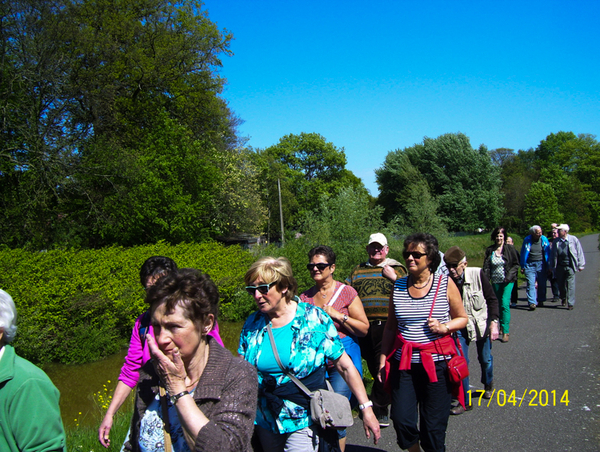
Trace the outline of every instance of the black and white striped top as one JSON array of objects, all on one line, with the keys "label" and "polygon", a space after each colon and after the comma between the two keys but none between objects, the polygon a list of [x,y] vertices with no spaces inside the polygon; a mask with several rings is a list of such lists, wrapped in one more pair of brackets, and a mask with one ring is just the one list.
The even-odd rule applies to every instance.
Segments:
[{"label": "black and white striped top", "polygon": [[[407,290],[408,277],[397,279],[394,288],[393,297],[394,309],[398,325],[398,330],[406,341],[421,343],[427,343],[443,337],[431,331],[427,322],[438,284],[440,285],[432,314],[432,318],[436,319],[443,323],[450,321],[448,296],[447,295],[448,277],[444,275],[434,275],[431,287],[426,295],[421,298],[413,298]],[[417,363],[421,362],[419,351],[414,349],[411,362]],[[434,361],[445,360],[444,355],[433,353],[432,356]],[[400,361],[401,353],[401,348],[396,353],[395,357]]]}]

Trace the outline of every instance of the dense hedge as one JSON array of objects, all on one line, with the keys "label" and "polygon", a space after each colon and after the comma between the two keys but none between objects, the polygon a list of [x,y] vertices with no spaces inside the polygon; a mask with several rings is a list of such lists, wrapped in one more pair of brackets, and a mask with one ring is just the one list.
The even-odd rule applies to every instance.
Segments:
[{"label": "dense hedge", "polygon": [[[221,296],[221,320],[243,321],[256,308],[254,301],[244,290],[243,276],[252,262],[262,255],[285,256],[290,259],[301,293],[314,284],[305,266],[308,261],[307,252],[313,245],[304,238],[287,240],[285,248],[270,246],[257,250],[256,256],[238,247],[227,247],[213,242],[172,246],[164,243],[131,248],[114,247],[97,250],[56,250],[45,252],[32,252],[20,250],[0,250],[0,287],[12,295],[18,308],[18,333],[14,343],[20,355],[38,363],[53,361],[68,363],[91,362],[112,354],[127,344],[135,318],[146,308],[143,300],[144,292],[139,282],[139,268],[146,258],[153,255],[165,255],[173,258],[180,267],[193,267],[206,271],[218,285]],[[354,266],[368,258],[364,248],[368,235],[361,241],[328,240],[338,255],[335,278],[343,282]],[[471,266],[481,266],[485,248],[491,244],[488,234],[476,236],[456,237],[439,237],[442,251],[453,245],[458,245],[466,251]],[[401,261],[402,241],[390,235],[390,257]],[[523,238],[515,235],[516,246],[519,250]]]},{"label": "dense hedge", "polygon": [[[163,243],[131,248],[113,247],[97,250],[54,250],[46,252],[32,252],[21,250],[0,250],[0,287],[12,295],[18,310],[18,332],[14,344],[20,355],[36,363],[55,361],[66,363],[78,363],[94,361],[115,352],[128,343],[135,318],[145,309],[144,292],[139,281],[139,268],[145,259],[153,255],[165,255],[174,259],[180,267],[194,267],[206,272],[219,286],[223,314],[234,318],[238,315],[246,315],[253,304],[242,298],[243,275],[254,259],[250,253],[238,247],[228,247],[210,242],[199,244],[182,244],[174,246]],[[240,313],[237,305],[241,301],[244,307]]]}]

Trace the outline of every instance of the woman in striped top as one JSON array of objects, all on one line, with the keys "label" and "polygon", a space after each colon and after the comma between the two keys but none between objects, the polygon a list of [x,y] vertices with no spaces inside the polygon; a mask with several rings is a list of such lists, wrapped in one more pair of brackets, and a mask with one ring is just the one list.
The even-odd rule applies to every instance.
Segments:
[{"label": "woman in striped top", "polygon": [[[441,451],[445,451],[445,434],[451,405],[452,389],[447,370],[447,360],[457,352],[450,334],[465,327],[468,321],[459,291],[453,281],[446,276],[434,274],[440,262],[437,240],[431,234],[415,233],[405,239],[403,255],[409,275],[397,280],[390,298],[388,317],[384,334],[380,359],[380,378],[391,391],[392,399],[391,417],[396,431],[399,446],[410,451]],[[385,371],[387,355],[391,356],[389,375]]]}]

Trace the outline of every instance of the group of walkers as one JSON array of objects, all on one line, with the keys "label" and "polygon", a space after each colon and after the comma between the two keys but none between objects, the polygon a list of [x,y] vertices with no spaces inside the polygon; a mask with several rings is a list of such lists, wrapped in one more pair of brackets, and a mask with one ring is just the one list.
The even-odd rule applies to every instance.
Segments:
[{"label": "group of walkers", "polygon": [[529,309],[534,310],[539,306],[543,306],[547,300],[546,293],[547,278],[550,279],[553,296],[552,302],[559,302],[569,310],[573,310],[575,303],[575,279],[576,273],[582,271],[585,266],[585,258],[583,250],[577,237],[569,234],[569,224],[552,224],[552,241],[543,236],[541,226],[535,225],[530,230],[530,234],[524,239],[520,258],[521,271],[525,274],[527,281],[527,298]]},{"label": "group of walkers", "polygon": [[[343,283],[336,280],[336,254],[330,246],[318,246],[309,251],[307,267],[315,285],[300,293],[288,259],[265,257],[255,262],[245,274],[246,289],[258,306],[242,327],[237,357],[223,347],[217,321],[219,292],[211,277],[195,269],[180,269],[171,259],[160,256],[151,257],[141,266],[140,281],[146,292],[147,311],[136,320],[129,348],[112,401],[97,433],[102,446],[109,447],[113,416],[132,389],[136,390],[134,413],[122,451],[336,451],[345,449],[345,430],[325,428],[311,419],[310,401],[301,386],[313,391],[326,388],[326,379],[335,392],[345,395],[360,413],[366,436],[377,443],[383,429],[393,423],[399,447],[411,451],[445,451],[445,436],[449,417],[472,409],[468,402],[469,378],[451,379],[449,362],[461,354],[468,360],[468,346],[475,341],[485,399],[493,396],[492,341],[509,342],[510,312],[519,269],[527,276],[527,294],[530,310],[544,303],[548,271],[557,287],[555,295],[571,310],[575,300],[575,273],[582,270],[586,262],[579,241],[568,233],[568,225],[557,225],[552,247],[536,225],[524,240],[520,256],[502,227],[491,232],[492,245],[486,249],[482,268],[469,267],[466,253],[455,245],[442,254],[435,236],[420,232],[406,237],[402,254],[406,265],[387,257],[390,247],[382,233],[371,234],[366,249],[369,259],[355,267]],[[0,436],[0,450],[65,450],[64,433],[58,410],[58,393],[44,373],[16,355],[9,344],[16,331],[16,311],[10,295],[0,290],[0,379],[7,382],[0,390],[0,409],[15,433],[4,427]],[[36,399],[35,419],[45,423],[43,429],[21,421],[27,401],[19,398],[19,391]],[[369,396],[363,385],[362,358],[375,380]],[[20,411],[9,411],[17,399]]]}]

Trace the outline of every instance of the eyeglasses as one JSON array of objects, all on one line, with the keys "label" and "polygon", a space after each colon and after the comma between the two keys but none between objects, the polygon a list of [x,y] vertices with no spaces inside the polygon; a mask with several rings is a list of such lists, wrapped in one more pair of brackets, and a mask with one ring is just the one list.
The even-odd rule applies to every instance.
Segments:
[{"label": "eyeglasses", "polygon": [[426,253],[422,253],[417,251],[404,251],[402,254],[404,259],[406,260],[410,256],[411,256],[416,260],[420,259],[421,257],[426,256]]},{"label": "eyeglasses", "polygon": [[248,293],[252,296],[254,296],[257,289],[262,295],[266,295],[269,291],[272,286],[276,284],[276,282],[272,282],[267,284],[262,284],[255,286],[247,286],[245,287]]},{"label": "eyeglasses", "polygon": [[310,263],[306,265],[306,266],[309,271],[313,271],[314,267],[315,267],[321,272],[332,265],[333,264],[325,263],[318,263],[314,264]]}]

